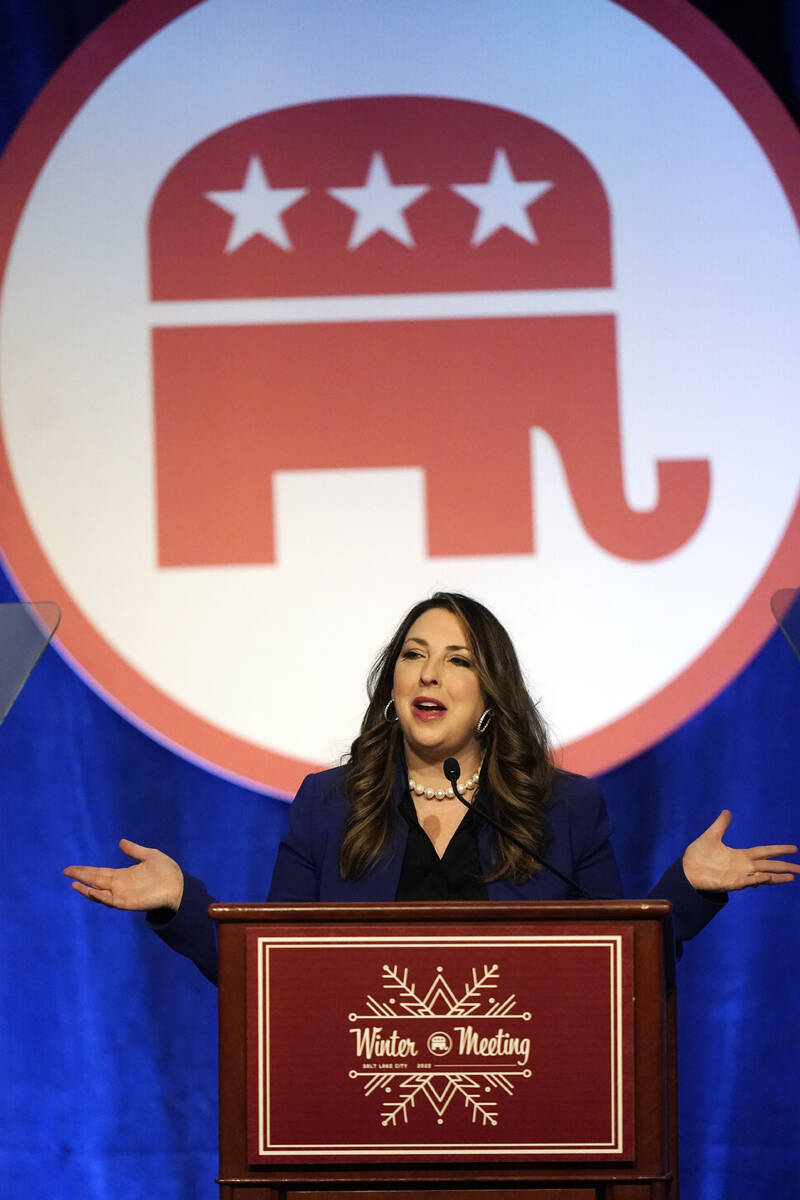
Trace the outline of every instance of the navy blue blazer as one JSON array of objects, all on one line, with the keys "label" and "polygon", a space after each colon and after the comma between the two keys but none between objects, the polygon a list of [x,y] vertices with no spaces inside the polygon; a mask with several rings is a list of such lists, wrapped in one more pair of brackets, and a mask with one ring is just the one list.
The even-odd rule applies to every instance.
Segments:
[{"label": "navy blue blazer", "polygon": [[[396,895],[408,837],[408,824],[396,813],[391,845],[378,864],[359,880],[341,879],[337,858],[349,805],[344,789],[344,768],[340,767],[306,777],[289,810],[289,832],[279,846],[268,899],[279,902],[391,901]],[[553,865],[598,899],[621,899],[622,884],[610,840],[611,828],[600,786],[594,780],[558,771],[554,783],[544,855]],[[205,911],[214,901],[200,880],[185,874],[183,898],[179,910],[166,921],[151,913],[147,920],[170,947],[192,959],[207,978],[216,983],[217,953],[214,928]],[[671,901],[677,946],[700,931],[725,902],[725,893],[712,897],[691,888],[679,859],[668,868],[648,896]],[[556,900],[569,898],[572,889],[544,867],[524,884],[504,879],[487,884],[489,900]],[[477,834],[479,859],[484,873],[490,870],[492,830],[482,823]],[[392,803],[396,809],[408,784],[402,764],[397,768]]]}]

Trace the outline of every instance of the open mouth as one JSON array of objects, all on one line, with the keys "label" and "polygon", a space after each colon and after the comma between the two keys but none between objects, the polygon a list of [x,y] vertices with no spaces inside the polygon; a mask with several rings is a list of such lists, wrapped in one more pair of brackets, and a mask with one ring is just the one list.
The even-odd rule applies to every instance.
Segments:
[{"label": "open mouth", "polygon": [[418,698],[412,703],[412,708],[416,715],[422,719],[432,719],[440,716],[447,711],[446,707],[434,699],[426,698]]}]

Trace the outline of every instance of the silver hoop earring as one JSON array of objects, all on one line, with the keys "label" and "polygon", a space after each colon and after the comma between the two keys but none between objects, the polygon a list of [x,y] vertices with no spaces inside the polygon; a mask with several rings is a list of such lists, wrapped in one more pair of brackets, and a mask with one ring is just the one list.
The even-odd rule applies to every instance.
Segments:
[{"label": "silver hoop earring", "polygon": [[480,717],[476,727],[476,731],[478,735],[483,735],[488,728],[492,718],[492,708],[487,708]]},{"label": "silver hoop earring", "polygon": [[389,708],[394,705],[393,696],[387,703],[383,711],[384,720],[388,723],[396,723],[399,719],[395,707],[395,714],[393,718],[389,715]]}]

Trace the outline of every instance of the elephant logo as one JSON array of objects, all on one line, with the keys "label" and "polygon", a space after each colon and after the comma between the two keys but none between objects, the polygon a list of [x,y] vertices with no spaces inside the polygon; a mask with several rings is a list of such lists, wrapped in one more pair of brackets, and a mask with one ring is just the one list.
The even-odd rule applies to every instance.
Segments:
[{"label": "elephant logo", "polygon": [[450,1053],[452,1046],[452,1040],[449,1034],[445,1032],[437,1032],[430,1035],[427,1045],[431,1053],[435,1055],[440,1056]]},{"label": "elephant logo", "polygon": [[[610,213],[604,186],[590,162],[564,136],[524,115],[473,101],[389,96],[323,101],[269,112],[229,126],[193,147],[167,174],[154,200],[149,225],[151,291],[156,317],[152,338],[158,495],[158,555],[162,567],[275,562],[272,480],[276,470],[414,466],[424,468],[428,555],[435,557],[535,554],[535,482],[531,478],[529,430],[546,430],[560,453],[572,498],[588,535],[606,552],[635,562],[661,558],[683,546],[700,527],[708,504],[711,471],[705,458],[657,461],[658,499],[651,511],[632,510],[625,498],[618,394]],[[202,323],[204,301],[217,302],[214,329]],[[475,479],[475,467],[489,461],[491,480]],[[168,310],[183,301],[179,323],[171,323]],[[187,323],[187,301],[198,323]]]},{"label": "elephant logo", "polygon": [[507,625],[570,771],[602,772],[674,730],[735,676],[773,630],[767,598],[790,579],[800,552],[796,455],[787,436],[797,403],[798,130],[739,53],[689,7],[619,2],[580,6],[580,20],[562,0],[463,5],[417,3],[399,20],[392,4],[298,5],[129,0],[48,83],[0,159],[0,489],[4,560],[21,594],[52,599],[64,613],[58,640],[77,672],[138,726],[208,770],[289,797],[307,772],[341,757],[361,719],[368,662],[403,608],[439,588],[478,595]]}]

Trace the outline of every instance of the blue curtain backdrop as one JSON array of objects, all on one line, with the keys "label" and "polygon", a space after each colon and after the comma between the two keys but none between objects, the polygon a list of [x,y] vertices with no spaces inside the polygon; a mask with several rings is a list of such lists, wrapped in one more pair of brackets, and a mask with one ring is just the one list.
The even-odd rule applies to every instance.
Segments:
[{"label": "blue curtain backdrop", "polygon": [[[52,649],[47,652],[0,733],[1,859],[5,960],[0,980],[3,1067],[0,1076],[0,1194],[30,1197],[136,1200],[145,1195],[212,1200],[216,1162],[216,994],[190,964],[172,955],[146,930],[142,920],[78,901],[59,874],[66,862],[108,862],[121,835],[165,849],[226,898],[263,899],[286,818],[285,803],[215,778],[154,743],[109,708]],[[797,969],[799,885],[734,896],[725,912],[686,952],[679,968],[682,1170],[683,1196],[709,1200],[796,1195],[800,1178],[800,1115],[794,1087],[800,1072]],[[726,805],[734,811],[732,840],[745,845],[768,838],[800,837],[800,666],[777,633],[735,681],[704,710],[665,741],[604,777],[616,830],[615,843],[630,895],[642,894],[664,865]],[[5,145],[21,116],[60,62],[117,4],[95,0],[5,0],[0,7],[0,145]],[[800,72],[800,20],[795,2],[705,3],[700,6],[749,54],[797,118]],[[17,598],[6,578],[0,576],[0,602]]]}]

